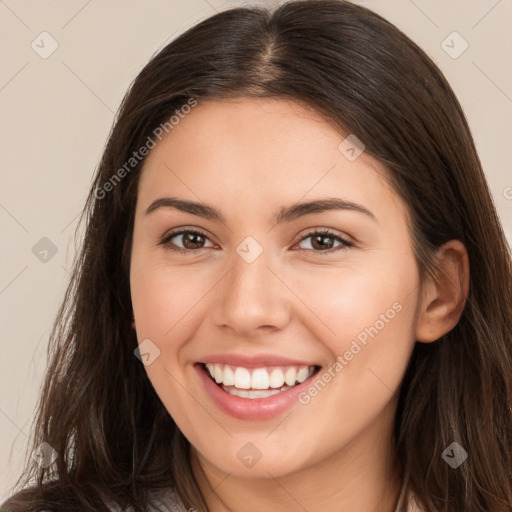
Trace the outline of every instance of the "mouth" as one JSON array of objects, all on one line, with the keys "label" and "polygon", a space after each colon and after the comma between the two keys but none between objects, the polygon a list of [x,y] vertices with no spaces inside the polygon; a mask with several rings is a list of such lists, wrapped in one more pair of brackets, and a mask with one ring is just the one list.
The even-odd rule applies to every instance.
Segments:
[{"label": "mouth", "polygon": [[232,396],[250,400],[265,399],[285,392],[298,386],[315,375],[320,370],[320,366],[315,365],[299,366],[268,366],[257,368],[248,368],[241,366],[235,366],[228,364],[207,362],[199,364],[209,379],[225,392]]}]

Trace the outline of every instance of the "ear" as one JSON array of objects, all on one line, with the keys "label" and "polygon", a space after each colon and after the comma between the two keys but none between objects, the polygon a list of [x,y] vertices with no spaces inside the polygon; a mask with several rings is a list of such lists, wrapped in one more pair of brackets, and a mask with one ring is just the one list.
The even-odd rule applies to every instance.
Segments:
[{"label": "ear", "polygon": [[429,276],[424,284],[417,325],[416,340],[425,343],[434,342],[453,329],[461,317],[469,291],[469,276],[470,269],[467,251],[463,243],[457,240],[451,240],[438,249],[436,256],[438,271],[435,278]]}]

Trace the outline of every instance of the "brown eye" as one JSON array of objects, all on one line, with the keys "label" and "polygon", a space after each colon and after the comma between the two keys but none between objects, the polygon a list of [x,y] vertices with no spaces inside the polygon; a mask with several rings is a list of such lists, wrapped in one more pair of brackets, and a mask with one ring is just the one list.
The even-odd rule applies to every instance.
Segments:
[{"label": "brown eye", "polygon": [[[208,240],[207,236],[200,232],[192,230],[181,230],[181,231],[170,233],[159,243],[174,251],[181,252],[193,252],[205,248],[205,241]],[[171,240],[174,239],[180,243],[181,243],[181,246]]]},{"label": "brown eye", "polygon": [[[353,246],[351,242],[328,230],[323,230],[319,231],[315,231],[311,232],[301,239],[300,243],[311,238],[310,244],[310,248],[304,249],[302,250],[312,250],[315,252],[333,252],[339,249],[344,249]],[[337,242],[339,243],[335,248],[334,244]]]},{"label": "brown eye", "polygon": [[196,249],[201,248],[204,243],[204,237],[196,233],[188,232],[181,235],[183,237],[182,242],[185,248],[192,249]]}]

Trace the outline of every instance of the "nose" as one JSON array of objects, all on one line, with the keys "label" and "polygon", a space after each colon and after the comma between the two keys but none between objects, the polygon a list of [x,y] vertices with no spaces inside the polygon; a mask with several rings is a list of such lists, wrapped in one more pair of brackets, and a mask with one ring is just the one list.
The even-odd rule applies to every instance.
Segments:
[{"label": "nose", "polygon": [[252,264],[247,262],[236,254],[233,259],[233,267],[222,281],[217,291],[219,295],[216,309],[214,313],[214,321],[217,326],[240,337],[251,338],[285,328],[290,321],[291,311],[290,297],[293,295],[286,285],[286,281],[270,263],[264,251]]}]

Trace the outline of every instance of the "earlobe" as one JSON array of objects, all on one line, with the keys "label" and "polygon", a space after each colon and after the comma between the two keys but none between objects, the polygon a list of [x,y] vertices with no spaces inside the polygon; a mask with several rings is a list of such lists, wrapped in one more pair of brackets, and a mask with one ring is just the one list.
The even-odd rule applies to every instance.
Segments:
[{"label": "earlobe", "polygon": [[423,295],[421,301],[416,333],[416,341],[426,343],[434,342],[453,329],[461,317],[469,291],[469,283],[470,267],[467,251],[463,243],[457,240],[451,240],[439,248],[436,257],[438,264],[438,270],[435,279],[429,276],[424,284]]}]

